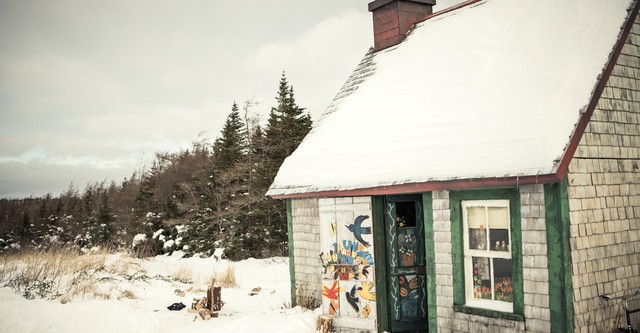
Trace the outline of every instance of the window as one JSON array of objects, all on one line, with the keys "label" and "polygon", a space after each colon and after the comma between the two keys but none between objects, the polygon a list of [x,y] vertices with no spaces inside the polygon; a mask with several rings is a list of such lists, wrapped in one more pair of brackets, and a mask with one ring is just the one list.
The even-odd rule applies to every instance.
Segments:
[{"label": "window", "polygon": [[510,248],[511,244],[509,204],[509,200],[469,200],[462,201],[465,281],[465,286],[466,305],[508,312],[513,312],[513,287],[512,283],[513,273],[512,267],[513,265]]},{"label": "window", "polygon": [[524,320],[524,300],[522,276],[522,264],[519,191],[515,189],[495,189],[486,190],[450,191],[450,199],[454,298],[454,310],[478,315],[516,320]]}]

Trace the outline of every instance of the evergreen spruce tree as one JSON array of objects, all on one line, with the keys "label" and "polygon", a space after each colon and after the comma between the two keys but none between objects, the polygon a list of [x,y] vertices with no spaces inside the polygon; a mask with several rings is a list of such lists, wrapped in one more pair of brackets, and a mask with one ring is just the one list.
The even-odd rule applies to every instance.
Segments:
[{"label": "evergreen spruce tree", "polygon": [[183,214],[180,210],[176,201],[174,192],[168,196],[165,212],[165,216],[168,218],[178,218]]},{"label": "evergreen spruce tree", "polygon": [[251,136],[251,150],[249,153],[253,155],[255,163],[259,163],[264,156],[264,133],[260,125],[256,124],[252,131]]},{"label": "evergreen spruce tree", "polygon": [[31,220],[30,216],[28,212],[24,212],[21,226],[19,235],[20,235],[21,240],[26,243],[26,241],[30,238],[32,234],[31,225]]},{"label": "evergreen spruce tree", "polygon": [[240,118],[238,105],[234,102],[232,106],[231,112],[228,116],[222,130],[222,136],[214,141],[214,146],[215,164],[217,169],[222,170],[229,169],[242,159],[246,144],[244,126]]},{"label": "evergreen spruce tree", "polygon": [[114,236],[115,232],[115,228],[114,224],[117,220],[116,216],[112,212],[109,201],[109,198],[106,192],[102,194],[101,203],[99,207],[97,215],[97,219],[95,229],[95,236],[94,236],[96,244],[107,244],[111,241]]},{"label": "evergreen spruce tree", "polygon": [[49,215],[49,204],[51,201],[51,196],[48,192],[45,197],[41,199],[40,198],[41,203],[38,212],[38,218],[40,219],[40,223],[45,225],[48,221]]},{"label": "evergreen spruce tree", "polygon": [[92,216],[95,210],[94,208],[95,202],[95,198],[94,191],[91,186],[87,186],[84,193],[82,200],[82,214],[81,218],[86,219]]},{"label": "evergreen spruce tree", "polygon": [[135,208],[134,215],[137,217],[142,217],[152,210],[152,206],[154,193],[154,190],[156,186],[156,177],[158,173],[158,169],[157,162],[154,160],[149,170],[145,173],[143,175],[141,179],[139,188],[138,193],[135,199]]},{"label": "evergreen spruce tree", "polygon": [[285,158],[291,155],[311,129],[312,122],[309,114],[304,113],[305,109],[298,106],[295,100],[293,87],[289,85],[284,72],[282,73],[276,98],[277,106],[272,108],[269,116],[268,123],[264,139],[265,143],[266,157],[262,172],[262,184],[266,190],[273,180],[278,170]]},{"label": "evergreen spruce tree", "polygon": [[[311,129],[312,123],[309,114],[305,113],[303,108],[296,104],[293,87],[289,84],[283,71],[276,97],[277,106],[271,109],[266,130],[261,142],[264,156],[258,168],[257,183],[263,194],[267,191],[284,159],[290,155],[298,146]],[[259,224],[253,227],[262,232],[262,254],[266,256],[277,255],[286,255],[288,249],[287,244],[286,207],[283,201],[268,198],[264,198],[259,204],[254,215],[260,214]],[[245,216],[245,219],[257,221],[256,216]]]}]

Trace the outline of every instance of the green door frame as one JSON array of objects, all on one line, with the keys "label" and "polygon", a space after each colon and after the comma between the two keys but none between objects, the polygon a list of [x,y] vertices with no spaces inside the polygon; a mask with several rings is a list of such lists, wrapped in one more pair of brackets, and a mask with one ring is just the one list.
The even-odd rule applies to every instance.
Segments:
[{"label": "green door frame", "polygon": [[[379,332],[390,332],[389,304],[387,269],[387,259],[385,217],[385,197],[381,196],[377,196],[372,198],[374,250],[376,260],[375,273],[376,286],[380,286],[376,290],[377,315]],[[428,331],[437,332],[436,282],[433,223],[432,192],[422,193],[423,222],[426,268],[426,276],[427,293],[426,297],[427,307],[427,317]]]}]

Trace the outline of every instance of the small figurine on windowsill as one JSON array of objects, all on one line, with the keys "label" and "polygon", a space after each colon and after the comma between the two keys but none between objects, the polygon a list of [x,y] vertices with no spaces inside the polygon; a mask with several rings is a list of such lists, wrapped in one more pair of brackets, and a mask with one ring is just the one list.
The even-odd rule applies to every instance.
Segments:
[{"label": "small figurine on windowsill", "polygon": [[509,251],[508,246],[504,240],[502,241],[496,241],[494,249],[497,251]]}]

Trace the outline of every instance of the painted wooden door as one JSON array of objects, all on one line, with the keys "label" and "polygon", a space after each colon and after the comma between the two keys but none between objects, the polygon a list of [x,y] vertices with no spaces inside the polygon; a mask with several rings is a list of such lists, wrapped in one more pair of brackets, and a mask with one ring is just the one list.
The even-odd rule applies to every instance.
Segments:
[{"label": "painted wooden door", "polygon": [[388,285],[389,319],[392,332],[424,332],[428,331],[427,312],[427,305],[426,268],[424,238],[424,214],[421,196],[387,196],[385,204],[385,225]]}]

